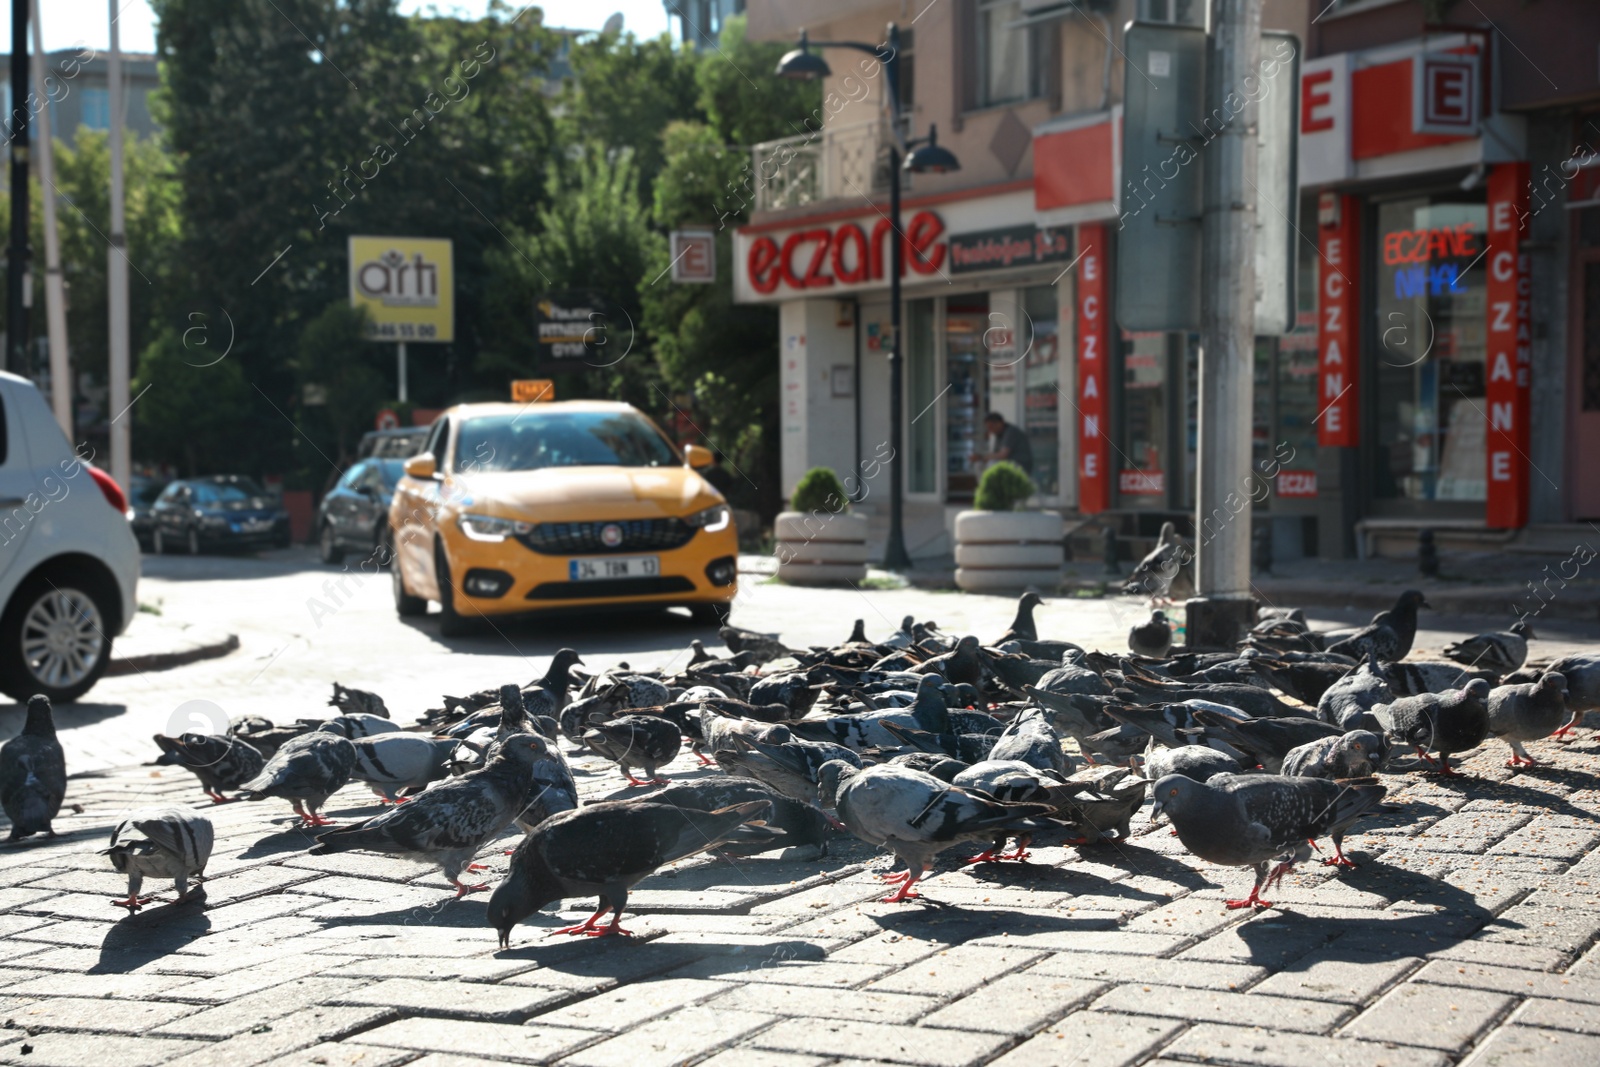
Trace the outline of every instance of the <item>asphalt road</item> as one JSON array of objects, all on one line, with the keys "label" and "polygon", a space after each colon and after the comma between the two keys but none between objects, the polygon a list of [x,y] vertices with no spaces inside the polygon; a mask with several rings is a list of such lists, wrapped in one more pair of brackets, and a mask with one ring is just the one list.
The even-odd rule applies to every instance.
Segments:
[{"label": "asphalt road", "polygon": [[[81,705],[60,709],[57,718],[74,772],[126,765],[153,757],[152,733],[221,727],[216,711],[190,702],[209,702],[225,715],[256,714],[278,721],[324,713],[333,681],[379,692],[402,722],[441,702],[439,697],[538,677],[552,652],[567,645],[578,650],[591,670],[626,662],[639,667],[668,666],[687,657],[692,638],[720,648],[713,628],[695,625],[686,614],[660,611],[494,622],[474,637],[440,638],[436,617],[402,620],[394,614],[387,572],[366,573],[353,562],[336,567],[322,565],[308,547],[249,556],[145,556],[139,600],[169,618],[238,634],[241,649],[228,656],[171,670],[104,679]],[[799,589],[746,573],[732,619],[739,626],[782,634],[791,644],[831,643],[845,639],[855,618],[865,619],[868,635],[885,636],[908,614],[937,621],[943,630],[993,639],[1006,629],[1015,607],[1011,598],[908,589]],[[1128,627],[1145,616],[1142,602],[1133,598],[1051,600],[1036,613],[1042,634],[1109,650],[1124,650]],[[1461,635],[1506,626],[1508,619],[1424,613],[1414,659]],[[1532,655],[1547,657],[1600,645],[1600,625],[1552,620],[1541,624]],[[1317,609],[1309,613],[1315,623],[1332,626],[1365,621],[1369,612]],[[0,706],[0,738],[20,727],[20,716],[12,706]]]}]

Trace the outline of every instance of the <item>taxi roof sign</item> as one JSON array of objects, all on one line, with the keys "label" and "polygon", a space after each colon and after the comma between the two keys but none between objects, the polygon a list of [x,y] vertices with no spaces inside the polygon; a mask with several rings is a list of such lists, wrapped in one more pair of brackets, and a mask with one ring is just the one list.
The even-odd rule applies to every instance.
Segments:
[{"label": "taxi roof sign", "polygon": [[549,402],[555,400],[554,382],[550,379],[529,379],[525,380],[513,380],[511,401],[519,403]]}]

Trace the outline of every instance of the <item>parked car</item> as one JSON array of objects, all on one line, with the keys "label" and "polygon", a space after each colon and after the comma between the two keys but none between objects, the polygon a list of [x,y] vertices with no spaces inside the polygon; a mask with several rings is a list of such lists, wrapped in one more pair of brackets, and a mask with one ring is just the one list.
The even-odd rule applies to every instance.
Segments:
[{"label": "parked car", "polygon": [[0,690],[19,701],[40,693],[57,703],[71,703],[95,685],[109,663],[113,639],[122,633],[137,611],[138,544],[126,518],[127,498],[110,476],[76,456],[35,385],[22,378],[0,372],[0,606]]},{"label": "parked car", "polygon": [[397,482],[404,472],[402,459],[395,458],[358,460],[324,497],[318,509],[315,528],[322,561],[331,564],[340,564],[346,551],[354,551],[369,555],[385,540],[390,502]]},{"label": "parked car", "polygon": [[152,539],[155,554],[181,548],[194,555],[208,549],[288,546],[290,538],[288,512],[252,479],[237,475],[219,475],[171,482],[152,505],[154,524]]},{"label": "parked car", "polygon": [[131,480],[127,513],[128,520],[141,549],[149,552],[153,547],[154,521],[152,511],[154,503],[168,483],[164,481],[134,474]]},{"label": "parked car", "polygon": [[394,429],[370,431],[364,434],[358,447],[358,458],[390,458],[404,460],[420,452],[429,435],[429,427],[411,427]]}]

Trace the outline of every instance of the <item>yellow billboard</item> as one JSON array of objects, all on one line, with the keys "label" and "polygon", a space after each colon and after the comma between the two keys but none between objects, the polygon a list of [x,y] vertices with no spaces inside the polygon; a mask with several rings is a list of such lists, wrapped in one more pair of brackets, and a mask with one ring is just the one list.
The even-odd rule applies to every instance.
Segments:
[{"label": "yellow billboard", "polygon": [[350,236],[349,245],[350,299],[353,307],[365,307],[369,318],[367,336],[369,340],[415,343],[444,343],[453,341],[453,272],[452,241],[447,239],[384,236]]}]

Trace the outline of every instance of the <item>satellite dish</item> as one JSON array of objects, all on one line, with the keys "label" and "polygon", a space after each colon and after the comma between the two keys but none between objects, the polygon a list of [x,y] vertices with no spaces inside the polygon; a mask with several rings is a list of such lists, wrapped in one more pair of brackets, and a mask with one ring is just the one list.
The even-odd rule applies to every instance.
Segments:
[{"label": "satellite dish", "polygon": [[616,12],[607,18],[600,32],[604,35],[619,35],[623,32],[624,18],[622,12]]}]

